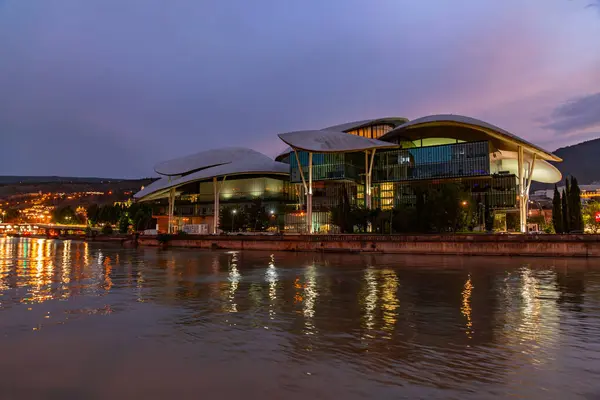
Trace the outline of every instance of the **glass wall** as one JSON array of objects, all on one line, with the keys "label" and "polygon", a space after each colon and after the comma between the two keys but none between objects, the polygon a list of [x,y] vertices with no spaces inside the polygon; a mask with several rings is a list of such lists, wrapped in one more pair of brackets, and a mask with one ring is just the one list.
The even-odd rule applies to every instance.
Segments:
[{"label": "glass wall", "polygon": [[[365,158],[364,153],[313,153],[313,181],[332,180],[351,180],[358,181],[364,172]],[[295,155],[290,156],[291,182],[296,183],[303,182]],[[305,178],[308,182],[308,163],[309,159],[308,152],[298,151],[298,156]]]},{"label": "glass wall", "polygon": [[444,183],[454,183],[459,184],[464,192],[470,193],[474,202],[484,204],[487,200],[492,208],[514,208],[517,204],[517,181],[515,175],[508,175],[500,176],[494,175],[484,177],[453,179],[441,181],[435,180],[427,182],[387,182],[375,184],[373,190],[373,204],[374,208],[387,209],[401,205],[416,205],[416,200],[415,189],[427,190],[429,188]]},{"label": "glass wall", "polygon": [[[259,177],[258,178],[238,179],[219,181],[219,185],[221,185],[220,200],[225,202],[230,201],[242,201],[257,199],[259,198],[264,200],[277,199],[290,199],[293,195],[292,185],[286,180],[273,178]],[[212,203],[214,200],[214,187],[213,182],[202,182],[196,185],[197,193],[188,193],[181,196],[182,201],[188,200],[193,203]]]},{"label": "glass wall", "polygon": [[472,176],[490,175],[489,149],[487,140],[482,142],[458,143],[445,145],[383,151],[377,152],[375,156],[375,164],[373,174],[373,182],[406,181],[424,179],[433,179]]},{"label": "glass wall", "polygon": [[370,126],[348,131],[347,133],[367,138],[377,139],[393,129],[394,129],[394,126],[389,124],[382,124],[378,125]]}]

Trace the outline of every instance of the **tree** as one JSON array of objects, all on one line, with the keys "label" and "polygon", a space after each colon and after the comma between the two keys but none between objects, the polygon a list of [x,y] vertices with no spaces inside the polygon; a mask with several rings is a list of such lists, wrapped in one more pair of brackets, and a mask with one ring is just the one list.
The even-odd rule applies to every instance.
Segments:
[{"label": "tree", "polygon": [[507,213],[506,218],[506,226],[508,231],[519,231],[519,223],[520,225],[519,217],[518,213]]},{"label": "tree", "polygon": [[248,228],[253,231],[259,232],[263,232],[267,230],[270,223],[269,216],[261,200],[258,199],[253,201],[253,202],[247,210],[246,215],[247,216]]},{"label": "tree", "polygon": [[494,216],[492,209],[490,204],[489,195],[485,195],[484,216],[484,220],[485,230],[489,232],[493,230]]},{"label": "tree", "polygon": [[3,222],[8,223],[18,222],[19,220],[20,214],[19,210],[12,208],[8,208],[1,210],[0,216],[3,218],[0,218]]},{"label": "tree", "polygon": [[243,231],[247,230],[247,216],[244,207],[236,207],[228,206],[221,209],[219,221],[219,228],[223,231],[228,232],[232,232]]},{"label": "tree", "polygon": [[54,223],[61,224],[76,224],[82,222],[80,216],[76,214],[74,210],[69,205],[64,207],[60,207],[53,210],[52,215],[52,219]]},{"label": "tree", "polygon": [[133,204],[127,211],[131,218],[133,226],[136,231],[141,231],[149,228],[156,224],[153,222],[152,213],[152,209],[146,204]]},{"label": "tree", "polygon": [[330,223],[336,226],[340,229],[340,233],[352,233],[354,229],[354,226],[351,215],[351,206],[345,185],[339,196],[337,205],[331,209],[330,216]]},{"label": "tree", "polygon": [[92,204],[87,207],[86,212],[89,224],[93,226],[93,225],[97,225],[100,212],[100,207],[96,204]]},{"label": "tree", "polygon": [[562,225],[564,233],[568,233],[570,231],[569,226],[569,219],[568,215],[569,215],[568,205],[567,194],[564,192],[567,190],[563,190],[562,193],[561,199],[562,217],[563,225]]},{"label": "tree", "polygon": [[595,234],[600,233],[600,220],[596,219],[596,215],[600,215],[600,202],[590,201],[583,208],[583,220],[585,229],[590,231]]},{"label": "tree", "polygon": [[393,210],[392,225],[394,231],[400,233],[406,233],[415,232],[415,228],[417,227],[417,215],[415,207],[413,207],[406,205],[401,205]]},{"label": "tree", "polygon": [[570,188],[568,199],[569,218],[570,228],[571,231],[583,231],[584,228],[583,223],[581,205],[580,191],[576,177],[571,177]]},{"label": "tree", "polygon": [[131,223],[131,221],[127,213],[125,211],[121,216],[118,222],[118,227],[119,233],[124,234],[128,233],[129,227]]},{"label": "tree", "polygon": [[564,233],[562,211],[562,206],[560,194],[558,190],[556,185],[555,185],[553,198],[552,203],[552,221],[554,229],[557,234],[561,234]]},{"label": "tree", "polygon": [[104,235],[112,235],[113,231],[113,229],[111,225],[107,223],[102,228],[101,233]]}]

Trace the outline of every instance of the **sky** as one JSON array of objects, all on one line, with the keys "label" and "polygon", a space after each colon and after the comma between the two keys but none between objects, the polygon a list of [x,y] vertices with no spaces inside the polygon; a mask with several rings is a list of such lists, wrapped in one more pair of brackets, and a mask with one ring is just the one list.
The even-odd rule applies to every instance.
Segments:
[{"label": "sky", "polygon": [[49,175],[119,177],[128,178],[154,176],[153,166],[160,161],[223,146],[247,146],[273,157],[286,147],[275,135],[288,131],[315,129],[351,121],[388,116],[400,116],[412,119],[431,114],[452,113],[483,119],[550,150],[600,136],[600,0],[211,0],[0,0],[0,175]]}]

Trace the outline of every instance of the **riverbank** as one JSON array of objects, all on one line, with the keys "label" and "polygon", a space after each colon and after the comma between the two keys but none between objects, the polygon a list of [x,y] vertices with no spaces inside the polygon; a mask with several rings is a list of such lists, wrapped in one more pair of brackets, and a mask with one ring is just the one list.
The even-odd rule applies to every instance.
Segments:
[{"label": "riverbank", "polygon": [[138,244],[142,246],[154,246],[207,249],[315,252],[412,254],[462,255],[485,256],[600,257],[600,235],[458,235],[278,235],[230,236],[196,235],[172,236],[165,240],[160,241],[155,237],[139,237]]}]

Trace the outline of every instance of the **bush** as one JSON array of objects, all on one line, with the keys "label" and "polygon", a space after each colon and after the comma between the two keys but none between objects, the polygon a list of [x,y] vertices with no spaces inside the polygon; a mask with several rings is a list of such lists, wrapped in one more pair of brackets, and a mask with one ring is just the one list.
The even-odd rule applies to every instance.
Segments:
[{"label": "bush", "polygon": [[107,223],[102,228],[101,232],[105,235],[112,235],[113,233],[113,229],[111,225]]},{"label": "bush", "polygon": [[156,236],[156,238],[158,242],[163,244],[168,242],[174,237],[172,236],[174,235],[161,233]]}]

